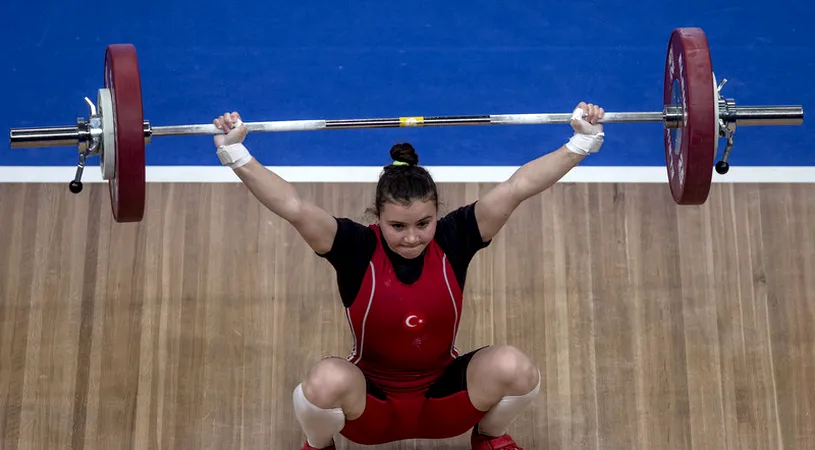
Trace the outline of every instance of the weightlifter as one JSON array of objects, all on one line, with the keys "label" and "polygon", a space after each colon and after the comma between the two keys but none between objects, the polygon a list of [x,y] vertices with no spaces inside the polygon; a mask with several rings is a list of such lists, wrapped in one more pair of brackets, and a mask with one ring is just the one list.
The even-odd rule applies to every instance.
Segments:
[{"label": "weightlifter", "polygon": [[262,205],[290,223],[318,256],[326,259],[335,269],[339,291],[353,338],[353,348],[347,358],[329,357],[315,363],[293,391],[293,409],[307,439],[302,449],[334,449],[334,437],[338,433],[359,444],[372,445],[407,439],[438,439],[459,436],[472,428],[471,443],[474,450],[521,449],[507,433],[511,423],[539,394],[541,375],[531,359],[519,349],[508,345],[492,345],[461,354],[454,344],[462,312],[462,294],[469,263],[480,249],[487,247],[520,203],[548,189],[591,153],[598,151],[604,140],[601,122],[604,109],[581,101],[571,117],[572,136],[563,146],[520,167],[513,175],[478,200],[439,218],[437,186],[428,171],[418,164],[420,159],[410,143],[397,144],[390,149],[391,164],[384,166],[376,188],[373,212],[378,221],[368,227],[347,218],[336,217],[299,196],[294,187],[253,158],[243,143],[248,132],[235,111],[214,119],[215,127],[228,132],[214,136],[219,160],[232,169]]}]

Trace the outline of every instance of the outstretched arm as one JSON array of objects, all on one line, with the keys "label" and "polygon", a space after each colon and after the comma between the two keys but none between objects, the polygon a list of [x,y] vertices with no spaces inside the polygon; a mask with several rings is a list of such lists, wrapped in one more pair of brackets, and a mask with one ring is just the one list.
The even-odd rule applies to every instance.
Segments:
[{"label": "outstretched arm", "polygon": [[334,217],[314,204],[301,198],[293,185],[265,167],[252,157],[242,142],[247,133],[246,127],[242,125],[239,115],[234,112],[215,119],[214,123],[217,128],[231,130],[225,135],[215,135],[215,144],[218,149],[218,155],[222,163],[231,167],[244,184],[262,205],[291,224],[314,251],[321,255],[330,251],[337,231],[337,224]]},{"label": "outstretched arm", "polygon": [[[493,238],[505,224],[514,210],[525,200],[542,192],[552,186],[576,166],[590,153],[598,151],[603,141],[602,125],[597,122],[604,116],[604,109],[594,105],[581,102],[575,110],[571,124],[576,133],[568,143],[553,151],[523,165],[507,180],[495,187],[475,204],[475,213],[482,239],[487,241]],[[584,113],[588,116],[584,119],[579,117]]]}]

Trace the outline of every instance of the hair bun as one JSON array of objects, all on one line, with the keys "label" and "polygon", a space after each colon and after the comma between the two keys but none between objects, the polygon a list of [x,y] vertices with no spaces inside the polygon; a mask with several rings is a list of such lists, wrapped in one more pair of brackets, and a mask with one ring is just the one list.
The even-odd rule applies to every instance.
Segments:
[{"label": "hair bun", "polygon": [[393,146],[390,151],[391,160],[406,163],[409,165],[418,165],[419,159],[418,155],[413,147],[410,143],[401,143]]}]

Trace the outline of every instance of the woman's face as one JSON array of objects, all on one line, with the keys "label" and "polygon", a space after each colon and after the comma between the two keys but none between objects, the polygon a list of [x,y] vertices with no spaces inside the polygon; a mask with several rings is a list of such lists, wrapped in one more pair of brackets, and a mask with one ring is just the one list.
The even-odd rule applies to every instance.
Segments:
[{"label": "woman's face", "polygon": [[437,211],[434,202],[417,200],[408,205],[404,205],[391,202],[385,202],[380,209],[379,216],[380,228],[384,238],[391,250],[397,254],[407,259],[418,258],[433,238],[435,234],[437,218]]}]

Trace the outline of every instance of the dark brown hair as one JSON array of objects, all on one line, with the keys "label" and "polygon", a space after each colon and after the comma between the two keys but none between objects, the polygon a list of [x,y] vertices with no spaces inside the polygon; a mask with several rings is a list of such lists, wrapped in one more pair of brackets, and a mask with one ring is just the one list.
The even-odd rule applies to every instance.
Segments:
[{"label": "dark brown hair", "polygon": [[407,205],[416,200],[425,201],[432,201],[437,209],[439,204],[436,184],[429,172],[424,168],[418,165],[419,158],[413,146],[409,143],[401,143],[393,146],[390,151],[391,159],[395,162],[385,166],[377,185],[375,203],[372,213],[378,218],[384,203],[391,202]]}]

